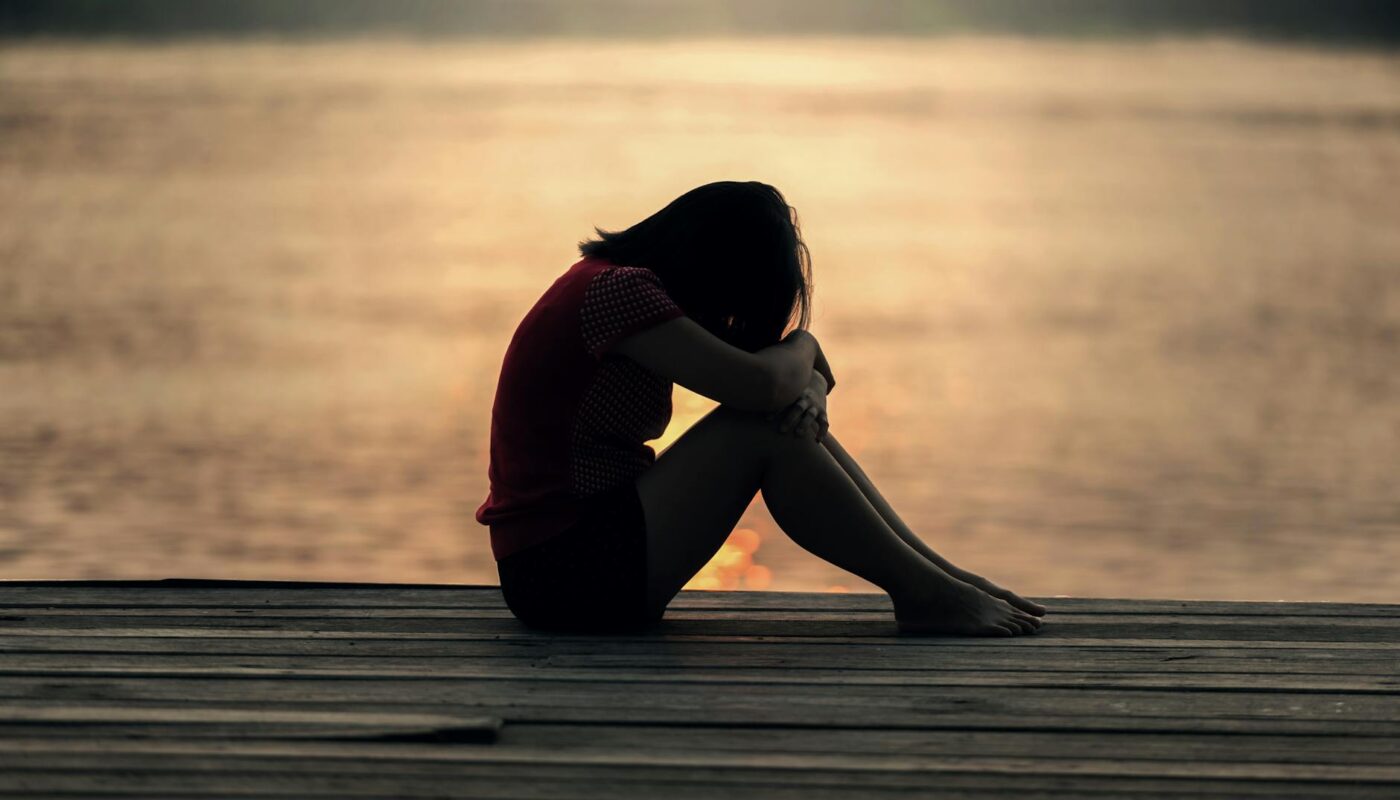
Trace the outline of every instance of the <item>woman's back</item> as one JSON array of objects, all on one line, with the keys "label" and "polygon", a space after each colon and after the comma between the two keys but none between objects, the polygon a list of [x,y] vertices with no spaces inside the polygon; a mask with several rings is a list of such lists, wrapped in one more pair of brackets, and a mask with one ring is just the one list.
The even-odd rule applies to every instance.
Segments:
[{"label": "woman's back", "polygon": [[506,351],[493,405],[489,465],[490,493],[475,513],[478,522],[490,526],[493,555],[498,560],[563,532],[579,518],[582,499],[633,480],[656,460],[654,451],[644,443],[661,435],[670,421],[672,384],[623,356],[607,353],[614,343],[634,333],[683,315],[655,274],[647,269],[614,265],[606,260],[584,257],[558,278],[523,318]]}]

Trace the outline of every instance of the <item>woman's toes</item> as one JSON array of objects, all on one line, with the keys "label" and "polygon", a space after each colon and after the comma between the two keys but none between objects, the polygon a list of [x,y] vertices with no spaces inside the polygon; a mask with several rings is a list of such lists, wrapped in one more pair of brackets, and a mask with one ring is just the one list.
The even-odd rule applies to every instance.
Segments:
[{"label": "woman's toes", "polygon": [[1025,629],[1027,633],[1034,633],[1040,627],[1041,621],[1035,617],[1018,610],[1015,613],[1016,619]]},{"label": "woman's toes", "polygon": [[1013,592],[1002,588],[984,579],[984,583],[978,587],[1020,610],[1035,616],[1043,616],[1047,610],[1042,606],[1019,596]]},{"label": "woman's toes", "polygon": [[1018,596],[1013,595],[1016,599],[1012,602],[1020,610],[1034,616],[1042,616],[1046,613],[1044,607]]}]

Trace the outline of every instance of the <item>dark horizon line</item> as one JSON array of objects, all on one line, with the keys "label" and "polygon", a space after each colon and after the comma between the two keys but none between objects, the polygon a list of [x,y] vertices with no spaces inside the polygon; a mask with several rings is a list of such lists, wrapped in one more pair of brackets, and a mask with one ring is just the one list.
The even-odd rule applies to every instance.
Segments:
[{"label": "dark horizon line", "polygon": [[937,37],[956,35],[998,35],[1035,38],[1128,39],[1175,37],[1228,37],[1274,41],[1390,45],[1400,44],[1400,4],[1377,0],[1143,0],[891,0],[873,5],[857,0],[462,0],[125,0],[0,0],[0,38],[129,38],[150,40],[269,37],[315,39],[389,35],[426,39],[571,37],[609,38],[870,36]]},{"label": "dark horizon line", "polygon": [[1308,36],[1224,30],[1088,31],[1057,31],[1035,32],[983,29],[967,29],[921,32],[893,31],[816,31],[770,32],[739,31],[683,32],[493,32],[431,33],[394,29],[372,29],[324,31],[287,31],[271,29],[240,31],[196,31],[168,33],[119,31],[88,33],[62,32],[13,32],[0,27],[0,43],[23,44],[55,43],[130,44],[147,45],[188,43],[201,44],[275,43],[292,44],[330,44],[338,42],[398,42],[426,44],[477,43],[490,41],[523,42],[539,40],[617,42],[730,40],[747,41],[822,39],[990,39],[1055,41],[1079,43],[1141,43],[1175,41],[1217,41],[1314,48],[1324,50],[1373,51],[1386,54],[1400,53],[1400,33],[1389,37]]}]

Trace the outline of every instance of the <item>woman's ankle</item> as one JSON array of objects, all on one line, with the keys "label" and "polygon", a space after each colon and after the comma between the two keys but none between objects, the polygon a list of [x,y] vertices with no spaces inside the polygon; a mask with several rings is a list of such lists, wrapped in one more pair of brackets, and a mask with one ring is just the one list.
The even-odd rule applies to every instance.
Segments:
[{"label": "woman's ankle", "polygon": [[931,605],[958,603],[980,590],[970,584],[936,567],[927,571],[920,577],[892,590],[886,590],[896,608],[925,608]]}]

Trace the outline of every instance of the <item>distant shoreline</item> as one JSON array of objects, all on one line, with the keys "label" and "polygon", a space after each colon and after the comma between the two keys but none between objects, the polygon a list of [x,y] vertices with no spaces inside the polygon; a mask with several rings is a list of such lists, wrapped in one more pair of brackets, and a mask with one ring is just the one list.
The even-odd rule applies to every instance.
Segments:
[{"label": "distant shoreline", "polygon": [[631,0],[400,0],[391,3],[374,0],[255,0],[218,4],[191,3],[186,0],[128,0],[116,5],[78,0],[17,0],[0,6],[0,39],[39,37],[64,39],[123,38],[146,40],[283,37],[296,40],[391,36],[426,40],[496,38],[579,37],[588,39],[706,37],[912,36],[921,37],[980,35],[1075,39],[1148,39],[1160,37],[1226,37],[1322,45],[1395,47],[1400,44],[1400,6],[1367,0],[1338,0],[1326,4],[1296,0],[1246,0],[1161,3],[1156,0],[1121,0],[1110,4],[1089,0],[1036,3],[1019,0],[935,0],[872,5],[854,0],[675,0],[662,4]]},{"label": "distant shoreline", "polygon": [[333,48],[347,46],[371,46],[411,49],[502,47],[555,44],[560,47],[598,45],[671,45],[751,42],[758,45],[817,44],[824,42],[884,41],[894,45],[944,45],[993,43],[997,42],[1088,47],[1143,47],[1181,45],[1212,45],[1286,49],[1368,57],[1392,57],[1400,52],[1400,37],[1393,42],[1275,38],[1218,33],[1096,34],[1020,34],[991,31],[963,31],[923,34],[888,32],[773,34],[672,33],[648,35],[559,34],[555,33],[455,35],[426,36],[388,30],[335,33],[288,34],[274,31],[232,34],[200,33],[160,36],[123,33],[97,34],[44,34],[18,35],[0,30],[0,49],[87,48],[169,48],[214,47]]}]

